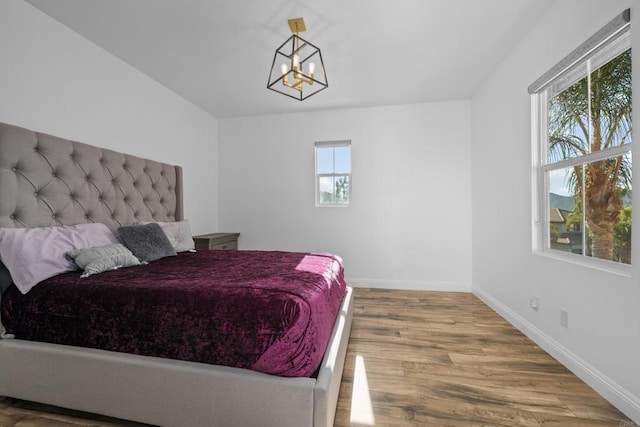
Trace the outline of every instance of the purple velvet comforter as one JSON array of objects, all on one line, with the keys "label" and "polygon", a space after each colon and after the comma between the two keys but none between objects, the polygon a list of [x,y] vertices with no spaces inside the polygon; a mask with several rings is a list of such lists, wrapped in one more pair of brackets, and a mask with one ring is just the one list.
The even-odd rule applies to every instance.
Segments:
[{"label": "purple velvet comforter", "polygon": [[341,259],[333,255],[283,252],[239,251],[203,251],[195,253],[186,252],[141,266],[131,267],[80,278],[80,272],[68,273],[45,280],[23,296],[13,285],[2,298],[2,320],[8,332],[21,339],[93,348],[242,368],[288,377],[312,376],[321,361],[346,289]]}]

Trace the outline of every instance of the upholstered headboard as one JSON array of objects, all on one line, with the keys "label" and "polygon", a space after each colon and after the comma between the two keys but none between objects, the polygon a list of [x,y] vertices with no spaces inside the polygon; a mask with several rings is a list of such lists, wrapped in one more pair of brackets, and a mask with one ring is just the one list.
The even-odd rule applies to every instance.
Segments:
[{"label": "upholstered headboard", "polygon": [[6,124],[0,123],[0,227],[26,227],[64,225],[94,222],[102,222],[115,231],[118,226],[133,224],[139,221],[177,221],[183,219],[182,183],[182,169],[178,166],[169,165],[36,132]]}]

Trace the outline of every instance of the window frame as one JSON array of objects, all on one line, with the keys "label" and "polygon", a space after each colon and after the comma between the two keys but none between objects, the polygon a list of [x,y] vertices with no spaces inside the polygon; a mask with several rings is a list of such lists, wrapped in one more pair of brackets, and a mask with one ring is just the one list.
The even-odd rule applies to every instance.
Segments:
[{"label": "window frame", "polygon": [[[631,37],[630,22],[627,10],[620,15],[532,84],[528,89],[531,94],[532,130],[531,134],[532,142],[532,248],[534,253],[560,260],[630,277],[632,265],[594,257],[584,254],[576,254],[552,248],[550,236],[550,216],[549,195],[550,191],[549,172],[563,169],[576,165],[583,165],[628,154],[633,157],[633,140],[626,144],[611,147],[579,156],[555,161],[550,160],[548,150],[549,132],[548,108],[550,99],[568,88],[576,82],[589,75],[592,71],[587,63],[593,59],[596,61],[596,69],[632,48],[630,41]],[[586,227],[581,227],[585,243]],[[584,73],[577,69],[584,68]]]},{"label": "window frame", "polygon": [[[316,141],[314,144],[314,161],[315,183],[315,207],[348,207],[351,205],[352,189],[352,147],[351,140],[334,140],[330,141]],[[318,173],[318,148],[336,148],[338,147],[349,147],[349,172],[335,172],[335,156],[334,159],[334,173]],[[337,178],[342,177],[348,177],[348,188],[349,200],[345,203],[321,203],[320,196],[320,180],[327,177]]]}]

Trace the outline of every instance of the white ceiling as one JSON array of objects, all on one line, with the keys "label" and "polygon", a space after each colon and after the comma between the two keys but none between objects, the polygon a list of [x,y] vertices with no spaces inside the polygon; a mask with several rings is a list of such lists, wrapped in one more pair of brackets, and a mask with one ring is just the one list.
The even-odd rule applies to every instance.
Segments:
[{"label": "white ceiling", "polygon": [[[220,118],[312,110],[440,101],[470,98],[500,62],[556,0],[203,0],[26,0],[31,4],[205,110]],[[302,102],[265,89],[275,49],[291,35],[286,20],[303,16],[308,30],[300,35],[321,49],[327,73],[329,88]]]}]

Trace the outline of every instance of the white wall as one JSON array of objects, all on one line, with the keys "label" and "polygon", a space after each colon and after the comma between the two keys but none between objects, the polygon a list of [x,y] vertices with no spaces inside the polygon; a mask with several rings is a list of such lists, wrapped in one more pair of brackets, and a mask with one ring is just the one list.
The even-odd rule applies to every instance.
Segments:
[{"label": "white wall", "polygon": [[217,119],[49,17],[22,0],[1,0],[0,5],[0,121],[55,135],[168,163],[181,165],[184,169],[185,211],[195,233],[217,231]]},{"label": "white wall", "polygon": [[[500,66],[472,100],[473,260],[473,291],[636,421],[640,422],[640,255],[637,243],[634,249],[632,277],[621,276],[532,254],[531,199],[531,110],[527,86],[581,43],[630,5],[631,0],[559,0],[548,13]],[[634,101],[638,105],[640,88],[640,63],[634,55]],[[569,312],[569,328],[565,329],[560,326],[560,309]],[[536,312],[529,307],[529,298],[534,295],[540,298],[540,309]],[[632,34],[634,50],[640,49],[639,31]],[[637,11],[632,11],[632,26],[640,28]],[[633,241],[640,242],[640,227],[635,227]],[[640,224],[640,209],[634,211],[634,222]],[[638,109],[634,110],[634,123],[640,123]],[[640,150],[636,145],[634,159],[640,159]],[[637,178],[640,162],[636,162],[634,169]],[[633,139],[640,141],[637,127]]]},{"label": "white wall", "polygon": [[[420,289],[470,290],[471,261],[470,164],[470,102],[455,102],[329,111],[220,120],[220,230],[241,232],[240,245],[243,249],[271,249],[334,252],[343,257],[350,284],[376,287]],[[314,141],[352,140],[352,200],[349,208],[316,208],[314,200]]]}]

